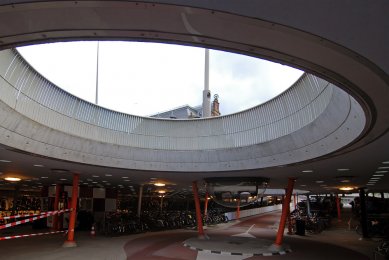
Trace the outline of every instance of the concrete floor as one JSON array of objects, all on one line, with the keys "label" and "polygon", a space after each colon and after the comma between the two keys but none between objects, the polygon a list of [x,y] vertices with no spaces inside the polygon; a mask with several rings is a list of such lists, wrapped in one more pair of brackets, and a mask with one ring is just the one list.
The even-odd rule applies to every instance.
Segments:
[{"label": "concrete floor", "polygon": [[[148,259],[152,260],[183,259],[187,260],[240,259],[260,259],[264,258],[273,259],[353,259],[373,259],[373,250],[380,243],[375,240],[361,240],[358,234],[352,229],[348,229],[349,214],[345,214],[344,219],[339,224],[334,219],[332,228],[320,234],[301,236],[285,234],[284,240],[285,244],[289,245],[292,251],[284,255],[264,256],[233,255],[225,254],[231,247],[219,246],[213,250],[220,252],[201,251],[193,250],[183,245],[185,240],[197,237],[197,232],[193,230],[174,230],[158,232],[152,232],[141,234],[110,238],[102,236],[90,237],[88,232],[77,232],[76,237],[78,248],[62,248],[61,246],[65,238],[62,234],[51,235],[31,238],[24,238],[0,241],[0,259],[35,259],[39,260],[66,259],[80,260],[85,259]],[[243,240],[263,239],[269,241],[274,241],[277,229],[280,213],[279,211],[206,228],[206,232],[213,241],[230,239],[232,237],[238,237]],[[239,245],[245,247],[244,242]]]}]

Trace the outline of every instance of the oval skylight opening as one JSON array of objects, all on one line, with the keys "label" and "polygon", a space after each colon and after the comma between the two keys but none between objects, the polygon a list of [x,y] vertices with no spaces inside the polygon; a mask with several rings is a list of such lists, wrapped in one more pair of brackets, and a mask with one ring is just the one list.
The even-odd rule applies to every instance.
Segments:
[{"label": "oval skylight opening", "polygon": [[[135,42],[105,41],[98,42],[88,41],[81,42],[65,42],[27,46],[18,48],[22,56],[42,75],[59,87],[72,94],[92,103],[96,103],[96,85],[98,90],[97,104],[110,109],[134,115],[149,116],[187,105],[193,108],[199,108],[202,104],[204,84],[205,50],[201,48],[168,44]],[[287,89],[302,75],[302,71],[286,66],[252,57],[214,50],[210,50],[209,61],[209,88],[211,92],[211,103],[216,93],[220,104],[218,109],[222,115],[238,112],[260,104],[273,98]]]}]

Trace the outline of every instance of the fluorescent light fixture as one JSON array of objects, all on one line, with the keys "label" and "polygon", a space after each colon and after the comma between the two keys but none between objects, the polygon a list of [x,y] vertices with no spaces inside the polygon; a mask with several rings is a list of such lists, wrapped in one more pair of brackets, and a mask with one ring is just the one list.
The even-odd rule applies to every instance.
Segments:
[{"label": "fluorescent light fixture", "polygon": [[389,166],[380,166],[382,167],[378,167],[378,169],[389,169]]},{"label": "fluorescent light fixture", "polygon": [[92,176],[92,177],[97,178],[99,178],[101,176],[93,175]]},{"label": "fluorescent light fixture", "polygon": [[349,171],[351,169],[345,168],[339,168],[341,169],[337,169],[337,171]]},{"label": "fluorescent light fixture", "polygon": [[127,176],[124,176],[120,178],[127,179],[129,178]]},{"label": "fluorescent light fixture", "polygon": [[381,163],[385,164],[389,164],[389,161],[384,161]]},{"label": "fluorescent light fixture", "polygon": [[166,185],[164,183],[156,182],[158,183],[154,183],[154,186],[160,187],[164,187]]},{"label": "fluorescent light fixture", "polygon": [[378,177],[371,177],[370,180],[380,180],[382,178]]},{"label": "fluorescent light fixture", "polygon": [[375,173],[387,173],[389,171],[384,170],[386,171],[375,171]]},{"label": "fluorescent light fixture", "polygon": [[372,186],[375,184],[369,183],[368,183],[365,185]]},{"label": "fluorescent light fixture", "polygon": [[105,174],[105,176],[109,177],[113,176],[110,174]]},{"label": "fluorescent light fixture", "polygon": [[15,177],[7,177],[5,178],[4,179],[11,182],[17,182],[21,180],[21,178]]},{"label": "fluorescent light fixture", "polygon": [[0,162],[5,163],[10,163],[12,161],[6,160],[0,160]]},{"label": "fluorescent light fixture", "polygon": [[32,166],[36,167],[44,167],[44,165],[38,164],[36,164]]},{"label": "fluorescent light fixture", "polygon": [[319,181],[316,181],[316,183],[323,183],[325,182],[321,180],[317,180]]},{"label": "fluorescent light fixture", "polygon": [[312,173],[314,171],[312,170],[304,170],[301,172],[306,173]]},{"label": "fluorescent light fixture", "polygon": [[47,179],[49,177],[45,176],[40,177],[43,179]]},{"label": "fluorescent light fixture", "polygon": [[371,176],[380,177],[385,176],[382,174],[374,174]]},{"label": "fluorescent light fixture", "polygon": [[58,180],[65,181],[68,179],[62,178]]}]

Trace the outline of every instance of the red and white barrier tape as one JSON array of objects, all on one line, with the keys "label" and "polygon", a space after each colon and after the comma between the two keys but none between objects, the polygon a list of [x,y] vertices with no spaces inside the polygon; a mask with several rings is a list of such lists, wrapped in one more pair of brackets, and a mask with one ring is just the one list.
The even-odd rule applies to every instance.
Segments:
[{"label": "red and white barrier tape", "polygon": [[38,233],[26,234],[22,235],[18,235],[10,236],[0,237],[0,241],[2,240],[6,240],[20,238],[36,236],[38,236],[52,234],[62,233],[66,231],[51,231],[53,232]]},{"label": "red and white barrier tape", "polygon": [[[71,209],[67,209],[63,210],[59,210],[46,212],[42,212],[37,214],[32,214],[18,215],[12,216],[0,217],[0,220],[10,219],[14,219],[26,217],[30,217],[43,215],[47,215],[52,213],[56,214],[60,214],[64,212],[71,211]],[[57,213],[55,213],[56,211]]]},{"label": "red and white barrier tape", "polygon": [[60,210],[48,212],[42,214],[38,216],[22,220],[10,223],[3,225],[0,226],[0,230],[3,229],[10,227],[16,226],[22,224],[35,221],[36,220],[48,217],[56,214],[60,214],[69,211],[71,211],[71,209],[67,209],[63,210]]},{"label": "red and white barrier tape", "polygon": [[41,213],[36,213],[38,214],[34,214],[18,215],[12,216],[0,217],[0,220],[13,219],[21,218],[26,217],[31,217],[41,215]]}]

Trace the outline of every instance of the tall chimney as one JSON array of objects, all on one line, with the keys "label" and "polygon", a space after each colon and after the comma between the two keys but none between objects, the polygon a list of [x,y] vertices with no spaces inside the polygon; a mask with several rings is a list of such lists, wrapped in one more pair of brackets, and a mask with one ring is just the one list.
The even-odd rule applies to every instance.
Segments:
[{"label": "tall chimney", "polygon": [[203,117],[210,117],[211,115],[211,102],[210,97],[211,99],[211,93],[209,89],[209,49],[205,49],[205,70],[204,81],[203,100],[202,108],[203,110]]}]

